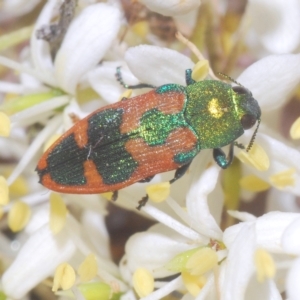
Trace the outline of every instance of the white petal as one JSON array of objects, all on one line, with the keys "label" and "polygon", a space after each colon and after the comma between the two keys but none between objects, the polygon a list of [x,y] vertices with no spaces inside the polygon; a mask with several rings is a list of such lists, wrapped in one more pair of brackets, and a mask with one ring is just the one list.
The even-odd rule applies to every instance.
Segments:
[{"label": "white petal", "polygon": [[230,211],[227,211],[229,215],[241,221],[255,221],[256,219],[256,217],[255,216],[251,214],[246,212],[242,212],[229,210]]},{"label": "white petal", "polygon": [[1,4],[0,21],[3,22],[4,20],[8,20],[10,18],[17,17],[19,16],[27,13],[34,9],[34,7],[42,0],[3,0]]},{"label": "white petal", "polygon": [[122,78],[125,83],[129,85],[135,85],[139,83],[138,81],[124,65],[124,62],[104,62],[103,64],[91,71],[88,75],[88,79],[91,85],[96,92],[105,100],[109,103],[114,103],[119,100],[120,96],[124,90],[121,84],[117,81],[116,76],[116,71],[117,67],[121,66],[121,72]]},{"label": "white petal", "polygon": [[[195,229],[199,232],[211,238],[218,239],[218,240],[222,239],[222,232],[211,213],[210,213],[207,201],[208,194],[210,194],[215,187],[217,182],[220,169],[218,166],[214,165],[205,171],[197,182],[193,184],[187,196],[187,201],[186,203],[188,212],[191,217],[191,222],[190,226]],[[222,203],[221,199],[215,199],[215,201],[219,201]]]},{"label": "white petal", "polygon": [[286,53],[293,52],[299,44],[300,38],[300,2],[297,0],[288,0],[284,1],[280,0],[274,0],[271,2],[268,0],[249,0],[249,8],[253,26],[260,38],[262,43],[266,49],[273,53]]},{"label": "white petal", "polygon": [[190,58],[174,50],[155,46],[145,45],[140,45],[140,46],[129,48],[126,52],[125,59],[130,69],[137,78],[142,82],[151,84],[155,86],[158,86],[169,83],[177,83],[182,85],[186,85],[185,80],[185,70],[193,67],[194,65]]},{"label": "white petal", "polygon": [[253,93],[255,99],[258,101],[261,108],[269,110],[275,109],[283,105],[300,81],[300,54],[289,54],[285,55],[271,55],[260,60],[250,66],[238,77],[237,81],[241,83]]},{"label": "white petal", "polygon": [[99,215],[99,213],[91,210],[85,209],[82,214],[81,220],[84,232],[85,232],[86,236],[93,245],[97,251],[98,255],[99,255],[105,259],[110,259],[109,236],[105,225],[105,221],[103,216]]},{"label": "white petal", "polygon": [[53,64],[50,52],[49,44],[45,40],[37,39],[36,35],[36,31],[40,29],[42,26],[50,24],[54,9],[57,5],[57,0],[49,0],[44,6],[36,22],[35,21],[35,26],[30,41],[31,59],[33,63],[35,69],[41,74],[40,76],[42,81],[50,85],[56,86],[56,80],[53,73]]},{"label": "white petal", "polygon": [[271,212],[257,219],[256,224],[256,240],[258,247],[262,247],[268,251],[278,253],[282,253],[283,251],[281,242],[282,236],[287,227],[295,220],[299,218],[299,214],[295,213]]},{"label": "white petal", "polygon": [[[189,244],[188,241],[182,242],[182,237],[177,234],[173,232],[169,231],[169,235],[165,235],[161,233],[155,232],[149,232],[137,233],[130,237],[125,247],[125,252],[127,257],[127,261],[129,269],[133,272],[137,267],[144,267],[150,270],[154,270],[163,267],[164,265],[178,254],[193,248],[195,248],[195,245]],[[156,275],[159,276],[161,275],[164,276],[166,271],[161,270],[162,274],[157,271]]]},{"label": "white petal", "polygon": [[102,3],[87,6],[81,13],[71,24],[67,32],[61,47],[56,56],[55,63],[55,71],[60,87],[66,91],[73,94],[75,93],[76,87],[83,75],[98,64],[116,37],[120,26],[120,15],[119,10],[112,6]]},{"label": "white petal", "polygon": [[293,264],[287,276],[286,284],[286,288],[287,294],[289,300],[297,300],[299,299],[300,291],[300,286],[299,282],[300,274],[300,258],[298,258]]},{"label": "white petal", "polygon": [[284,251],[290,254],[299,255],[300,255],[300,238],[299,240],[300,232],[300,215],[299,213],[299,217],[296,219],[288,226],[287,227],[282,236],[282,247]]},{"label": "white petal", "polygon": [[[276,186],[270,179],[270,177],[279,173],[289,170],[294,170],[294,173],[290,177],[295,181],[280,188],[283,191],[292,193],[300,196],[300,165],[294,162],[300,161],[300,152],[286,142],[272,137],[261,132],[257,134],[255,141],[265,150],[269,159],[270,164],[268,170],[264,171],[259,171],[253,167],[245,166],[250,169],[253,174],[267,182],[276,187]],[[247,144],[251,138],[252,133],[250,130],[245,132],[243,136],[240,139],[241,142]],[[237,149],[236,151],[237,153],[241,150]]]},{"label": "white petal", "polygon": [[62,232],[55,236],[53,234],[50,230],[48,224],[47,224],[34,233],[27,241],[21,249],[18,255],[10,267],[7,269],[2,278],[3,288],[6,294],[13,298],[19,299],[39,283],[54,273],[56,267],[61,263],[66,261],[72,257],[76,250],[76,246],[69,238],[65,231]]},{"label": "white petal", "polygon": [[140,2],[147,6],[149,9],[160,14],[168,16],[172,16],[185,14],[193,10],[198,8],[200,4],[200,0],[184,0],[186,1],[178,0],[170,0],[166,1],[156,0],[140,0]]},{"label": "white petal", "polygon": [[255,275],[254,273],[249,282],[249,284],[246,291],[245,300],[261,299],[268,300],[282,300],[282,298],[278,289],[274,281],[272,280],[267,280],[262,283],[259,283],[256,278],[256,273]]},{"label": "white petal", "polygon": [[225,262],[226,266],[224,277],[224,285],[222,289],[222,300],[244,299],[245,294],[247,286],[249,282],[251,275],[255,272],[253,261],[253,256],[256,245],[255,244],[255,230],[254,223],[250,224],[244,224],[237,236],[235,240],[229,249],[229,254]]}]

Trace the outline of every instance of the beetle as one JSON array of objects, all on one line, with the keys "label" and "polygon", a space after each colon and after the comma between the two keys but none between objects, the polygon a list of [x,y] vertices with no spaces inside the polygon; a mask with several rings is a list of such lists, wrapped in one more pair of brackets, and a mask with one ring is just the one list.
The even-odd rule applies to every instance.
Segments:
[{"label": "beetle", "polygon": [[[235,86],[216,80],[207,80],[196,82],[192,79],[192,69],[186,70],[186,86],[175,84],[167,84],[157,87],[147,84],[141,84],[134,86],[129,86],[123,82],[119,67],[116,74],[119,82],[126,88],[153,88],[149,92],[129,99],[125,98],[117,103],[106,106],[97,110],[78,122],[58,139],[43,155],[39,161],[36,170],[39,176],[41,184],[50,189],[61,193],[86,194],[113,192],[113,199],[117,199],[117,191],[136,182],[149,182],[156,174],[176,169],[174,177],[169,183],[174,182],[184,175],[195,156],[203,149],[213,149],[213,156],[217,164],[224,169],[230,165],[233,158],[234,146],[245,148],[235,140],[257,122],[257,126],[249,144],[247,151],[251,148],[261,119],[261,111],[258,103],[253,97],[250,91],[241,85]],[[230,145],[229,152],[227,158],[221,147]],[[148,201],[148,194],[139,203],[139,209]]]}]

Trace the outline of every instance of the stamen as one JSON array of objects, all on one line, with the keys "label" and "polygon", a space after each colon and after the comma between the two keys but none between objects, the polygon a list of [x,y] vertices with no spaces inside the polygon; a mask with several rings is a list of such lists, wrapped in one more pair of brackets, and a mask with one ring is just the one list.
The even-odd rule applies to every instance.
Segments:
[{"label": "stamen", "polygon": [[135,290],[140,298],[145,297],[151,293],[154,289],[154,279],[152,275],[147,269],[143,268],[139,268],[134,272],[133,277],[133,285]]},{"label": "stamen", "polygon": [[156,203],[159,203],[163,201],[169,196],[170,192],[170,183],[168,182],[164,182],[157,184],[148,186],[146,189],[146,191],[150,199],[151,200]]},{"label": "stamen", "polygon": [[65,204],[60,195],[58,194],[52,193],[50,196],[50,224],[49,224],[51,231],[55,234],[59,233],[64,227],[66,222],[67,213],[67,209]]},{"label": "stamen", "polygon": [[97,274],[98,269],[96,257],[94,254],[89,254],[81,264],[78,269],[78,273],[80,277],[81,282],[87,282],[93,279]]},{"label": "stamen", "polygon": [[57,292],[61,286],[62,290],[67,290],[71,288],[75,283],[75,281],[76,277],[75,272],[71,265],[70,265],[66,263],[61,263],[57,268],[55,272],[52,289],[53,292]]},{"label": "stamen", "polygon": [[242,188],[248,191],[255,192],[261,192],[269,189],[270,188],[270,184],[265,181],[254,175],[247,175],[249,176],[244,176],[244,177],[240,179],[239,183]]}]

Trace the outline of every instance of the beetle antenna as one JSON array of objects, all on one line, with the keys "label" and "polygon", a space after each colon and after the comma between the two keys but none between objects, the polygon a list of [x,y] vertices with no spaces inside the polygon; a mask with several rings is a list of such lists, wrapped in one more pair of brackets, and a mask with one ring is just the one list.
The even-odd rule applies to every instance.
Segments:
[{"label": "beetle antenna", "polygon": [[235,83],[240,86],[246,88],[244,86],[229,76],[220,72],[216,73],[221,76],[234,83]]},{"label": "beetle antenna", "polygon": [[249,144],[247,147],[246,152],[249,152],[252,147],[257,133],[261,120],[262,119],[258,119],[258,123],[256,128],[253,134]]}]

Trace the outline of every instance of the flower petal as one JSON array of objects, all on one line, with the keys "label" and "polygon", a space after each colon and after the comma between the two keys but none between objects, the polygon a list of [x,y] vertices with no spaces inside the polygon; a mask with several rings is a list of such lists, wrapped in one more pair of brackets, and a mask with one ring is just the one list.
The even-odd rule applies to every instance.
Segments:
[{"label": "flower petal", "polygon": [[260,60],[250,66],[236,80],[246,86],[253,94],[255,99],[258,101],[261,108],[271,110],[275,109],[283,105],[300,81],[300,54],[289,54],[285,55],[271,55]]},{"label": "flower petal", "polygon": [[300,289],[299,281],[300,275],[300,258],[298,258],[293,264],[287,276],[286,286],[288,299],[291,300],[297,300],[299,299]]},{"label": "flower petal", "polygon": [[[191,222],[190,226],[206,236],[216,239],[222,239],[222,232],[211,213],[210,212],[207,201],[208,194],[210,194],[215,187],[217,182],[218,176],[220,169],[218,166],[215,165],[204,171],[202,175],[197,182],[193,184],[187,196],[187,201],[186,203],[188,212],[191,217]],[[222,199],[213,199],[216,201],[220,201],[222,204]]]},{"label": "flower petal", "polygon": [[186,85],[185,80],[185,69],[193,68],[194,64],[190,58],[176,51],[169,49],[155,46],[145,45],[140,45],[140,46],[129,48],[126,52],[125,59],[130,69],[133,73],[141,82],[151,84],[155,86],[158,86],[169,83],[177,83],[182,85]]},{"label": "flower petal", "polygon": [[71,258],[71,256],[76,252],[76,246],[69,238],[65,231],[61,232],[54,237],[47,224],[34,233],[26,242],[20,251],[18,255],[10,267],[7,269],[2,278],[3,289],[8,296],[18,299],[21,298],[36,285],[43,280],[54,273],[56,267],[61,263]]},{"label": "flower petal", "polygon": [[[153,230],[150,232],[137,233],[130,237],[125,247],[125,251],[127,258],[129,268],[133,273],[137,267],[142,267],[152,271],[158,268],[162,268],[164,265],[178,254],[196,247],[192,245],[189,245],[188,240],[169,229],[167,229],[161,225],[155,225],[155,233]],[[156,270],[155,277],[159,277],[166,276],[169,272],[165,270]]]},{"label": "flower petal", "polygon": [[184,0],[186,1],[178,0],[170,0],[166,1],[154,0],[140,0],[140,2],[144,4],[146,6],[151,10],[160,14],[167,16],[171,16],[182,15],[187,13],[193,10],[198,8],[200,4],[200,0]]},{"label": "flower petal", "polygon": [[252,26],[259,36],[264,47],[272,53],[286,53],[293,52],[299,44],[300,36],[300,2],[297,0],[289,0],[285,1],[277,0],[273,0],[271,4],[268,0],[251,0],[249,3],[249,12],[253,21]]},{"label": "flower petal", "polygon": [[107,4],[100,3],[98,4],[90,5],[84,9],[81,13],[71,24],[67,32],[61,47],[56,56],[55,63],[55,71],[58,82],[61,88],[70,93],[74,94],[78,83],[84,74],[97,65],[100,61],[116,37],[120,26],[120,14],[118,9]]},{"label": "flower petal", "polygon": [[282,245],[284,251],[290,254],[299,255],[300,255],[300,238],[299,240],[300,232],[300,214],[299,217],[289,224],[283,234],[282,237],[281,241]]}]

